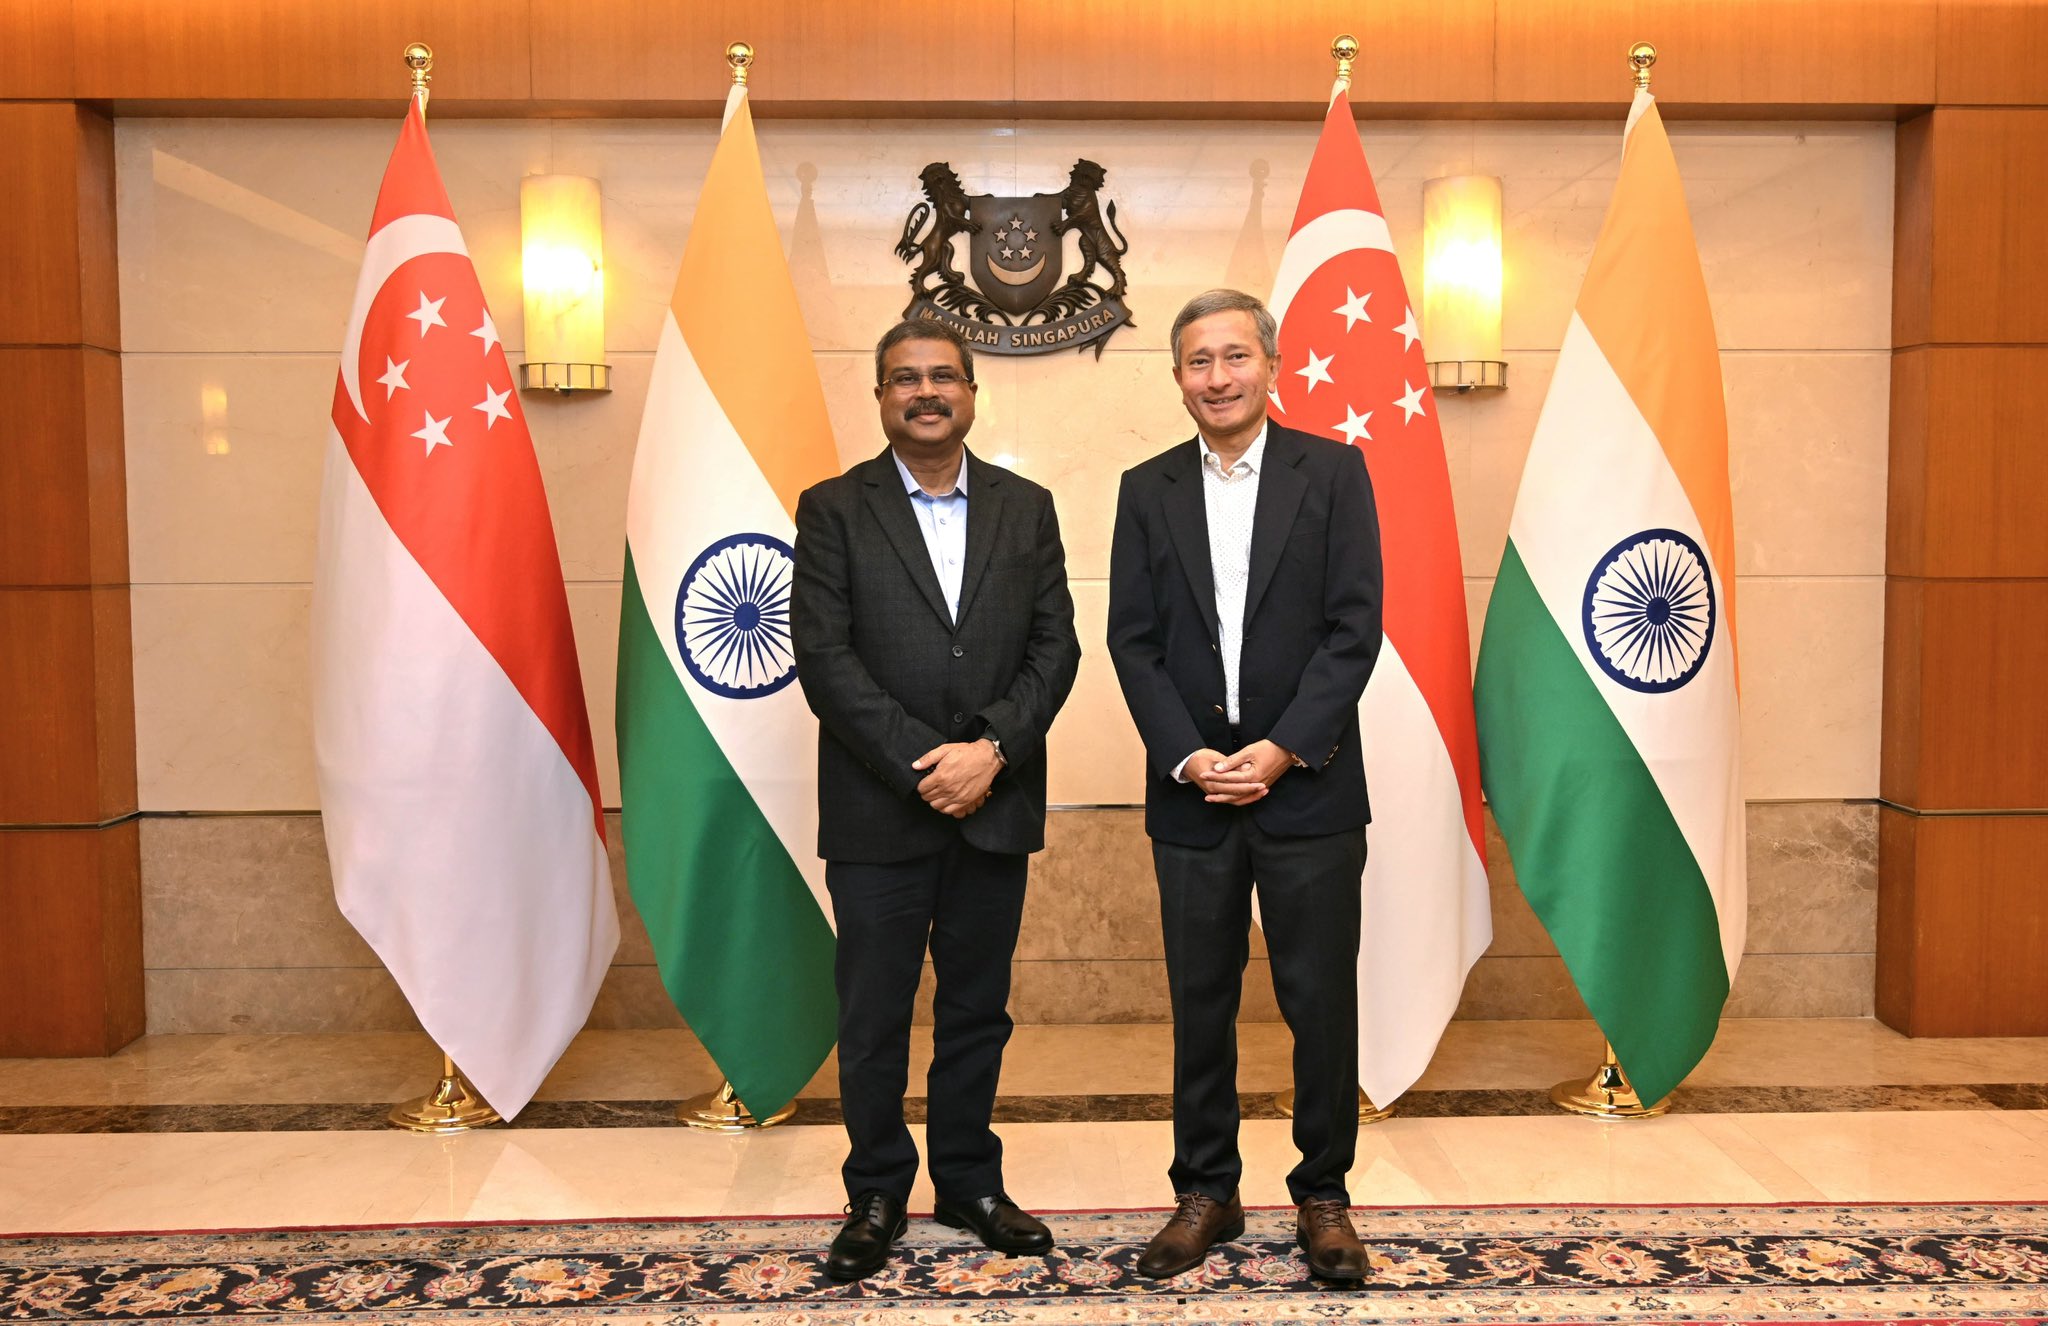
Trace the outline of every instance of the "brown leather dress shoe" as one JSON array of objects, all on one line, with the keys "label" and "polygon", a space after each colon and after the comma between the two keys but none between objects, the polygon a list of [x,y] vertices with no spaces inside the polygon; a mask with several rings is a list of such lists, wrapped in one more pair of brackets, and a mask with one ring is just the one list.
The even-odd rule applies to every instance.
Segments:
[{"label": "brown leather dress shoe", "polygon": [[1241,1238],[1245,1227],[1243,1208],[1235,1192],[1227,1203],[1202,1194],[1189,1192],[1176,1194],[1176,1210],[1138,1258],[1135,1268],[1140,1275],[1155,1279],[1169,1278],[1200,1264],[1213,1244]]},{"label": "brown leather dress shoe", "polygon": [[1336,1199],[1308,1199],[1299,1205],[1297,1220],[1297,1244],[1306,1254],[1311,1271],[1317,1276],[1338,1280],[1363,1280],[1368,1275],[1370,1263],[1349,1218],[1347,1204]]}]

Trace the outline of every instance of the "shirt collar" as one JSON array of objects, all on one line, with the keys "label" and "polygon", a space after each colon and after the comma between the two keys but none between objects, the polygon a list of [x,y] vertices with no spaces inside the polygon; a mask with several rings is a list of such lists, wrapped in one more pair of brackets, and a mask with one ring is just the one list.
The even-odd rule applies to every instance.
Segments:
[{"label": "shirt collar", "polygon": [[[899,455],[890,447],[890,454],[904,485],[906,493],[914,498],[933,495],[925,494],[920,484]],[[967,494],[967,453],[963,447],[959,470],[950,492],[939,496],[956,496],[964,498]]]},{"label": "shirt collar", "polygon": [[[1263,423],[1253,442],[1240,457],[1237,463],[1245,465],[1249,473],[1256,475],[1262,467],[1263,451],[1267,440],[1269,424]],[[1203,468],[1222,473],[1221,461],[1204,436],[1198,433],[1199,458]]]}]

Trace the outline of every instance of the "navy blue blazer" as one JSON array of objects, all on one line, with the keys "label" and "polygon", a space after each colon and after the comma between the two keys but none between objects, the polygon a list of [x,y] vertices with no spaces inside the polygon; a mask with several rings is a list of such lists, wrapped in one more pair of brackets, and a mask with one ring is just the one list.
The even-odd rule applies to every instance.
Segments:
[{"label": "navy blue blazer", "polygon": [[[1357,707],[1381,647],[1382,564],[1375,501],[1362,454],[1353,447],[1270,424],[1254,517],[1240,669],[1240,721],[1234,735],[1228,720],[1198,443],[1193,438],[1125,471],[1119,496],[1111,555],[1108,645],[1126,701],[1146,748],[1146,826],[1154,839],[1192,847],[1209,847],[1221,840],[1233,815],[1249,812],[1264,831],[1283,836],[1321,835],[1363,826],[1370,821]],[[1271,739],[1306,763],[1281,775],[1267,796],[1245,809],[1206,802],[1199,785],[1174,781],[1171,771],[1198,748],[1229,752],[1261,738]]]}]

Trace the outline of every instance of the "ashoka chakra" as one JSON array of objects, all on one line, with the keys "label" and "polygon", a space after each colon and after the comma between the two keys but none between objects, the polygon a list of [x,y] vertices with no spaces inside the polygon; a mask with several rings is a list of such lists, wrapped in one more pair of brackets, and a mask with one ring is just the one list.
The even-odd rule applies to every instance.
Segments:
[{"label": "ashoka chakra", "polygon": [[1599,561],[1586,584],[1582,611],[1584,635],[1595,661],[1619,684],[1644,693],[1667,692],[1683,686],[1697,674],[1708,654],[1716,623],[1717,607],[1710,567],[1699,545],[1687,535],[1671,529],[1648,529],[1620,541]]},{"label": "ashoka chakra", "polygon": [[675,630],[679,654],[693,677],[709,691],[728,698],[759,698],[785,687],[796,675],[789,620],[794,551],[783,541],[760,533],[742,533],[719,540],[701,553],[682,580],[675,611]]}]

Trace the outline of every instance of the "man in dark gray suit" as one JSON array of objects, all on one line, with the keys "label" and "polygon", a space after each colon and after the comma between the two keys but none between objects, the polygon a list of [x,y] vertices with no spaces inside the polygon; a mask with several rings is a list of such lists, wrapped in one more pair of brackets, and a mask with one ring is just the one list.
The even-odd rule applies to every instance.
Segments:
[{"label": "man in dark gray suit", "polygon": [[829,1276],[857,1280],[881,1268],[901,1231],[919,1157],[903,1118],[910,1021],[928,939],[936,980],[934,1054],[927,1081],[927,1145],[940,1222],[974,1231],[989,1248],[1020,1254],[1050,1249],[1050,1231],[1007,1197],[991,1111],[1011,1022],[1005,1010],[1030,853],[1043,848],[1047,731],[1073,685],[1080,656],[1053,498],[1044,488],[966,452],[977,392],[968,345],[940,322],[905,321],[884,334],[876,349],[877,398],[888,449],[803,493],[797,506],[792,621],[798,680],[821,723],[818,762],[820,845],[837,924],[838,1064],[849,1155],[843,1168],[849,1214],[826,1259]]},{"label": "man in dark gray suit", "polygon": [[1355,448],[1269,423],[1266,406],[1280,367],[1276,325],[1261,302],[1238,291],[1213,290],[1190,301],[1172,325],[1173,371],[1198,435],[1124,473],[1111,552],[1108,647],[1147,755],[1146,829],[1153,841],[1174,1022],[1174,1187],[1178,1207],[1135,1264],[1141,1275],[1166,1278],[1200,1263],[1214,1243],[1241,1235],[1235,1031],[1255,881],[1277,1000],[1294,1037],[1295,1142],[1302,1155],[1287,1180],[1298,1209],[1297,1239],[1317,1275],[1362,1279],[1368,1263],[1346,1210],[1357,1128],[1357,967],[1368,810],[1357,707],[1381,646],[1381,567],[1376,510],[1363,456]]}]

